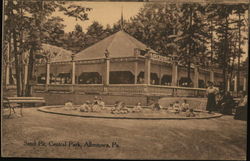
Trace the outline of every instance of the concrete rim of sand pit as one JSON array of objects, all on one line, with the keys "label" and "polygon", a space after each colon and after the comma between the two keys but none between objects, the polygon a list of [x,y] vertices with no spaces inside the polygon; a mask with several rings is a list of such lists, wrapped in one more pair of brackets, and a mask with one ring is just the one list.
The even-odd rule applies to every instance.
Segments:
[{"label": "concrete rim of sand pit", "polygon": [[[197,117],[137,117],[121,116],[122,114],[121,115],[107,116],[90,115],[86,115],[86,113],[79,114],[75,114],[64,112],[59,112],[48,110],[51,108],[59,108],[63,106],[43,106],[36,109],[39,111],[52,114],[55,114],[67,116],[71,116],[87,118],[93,118],[110,119],[123,119],[146,120],[182,120],[199,119],[208,119],[217,118],[222,116],[223,115],[219,113],[215,113],[211,116]],[[99,113],[94,113],[97,114]],[[203,112],[205,112],[204,110]]]}]

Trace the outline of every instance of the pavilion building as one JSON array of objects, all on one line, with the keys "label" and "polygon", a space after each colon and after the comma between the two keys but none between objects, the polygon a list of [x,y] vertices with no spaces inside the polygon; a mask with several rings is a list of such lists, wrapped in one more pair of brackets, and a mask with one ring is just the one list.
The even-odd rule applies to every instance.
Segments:
[{"label": "pavilion building", "polygon": [[[46,44],[43,45],[43,52],[48,54],[46,61],[43,59],[37,61],[35,68],[35,72],[37,84],[33,86],[34,92],[48,92],[53,91],[83,94],[93,93],[102,94],[155,95],[188,96],[204,96],[207,81],[212,81],[218,86],[223,83],[223,77],[221,69],[203,69],[197,65],[191,64],[191,80],[187,80],[187,69],[177,62],[177,54],[174,53],[172,57],[168,57],[162,56],[122,30],[121,30],[76,54],[58,47]],[[246,91],[247,85],[247,74],[240,81]],[[237,91],[237,81],[234,81],[234,90]],[[187,81],[191,81],[191,86],[187,86]],[[230,90],[230,85],[228,85],[228,90]]]}]

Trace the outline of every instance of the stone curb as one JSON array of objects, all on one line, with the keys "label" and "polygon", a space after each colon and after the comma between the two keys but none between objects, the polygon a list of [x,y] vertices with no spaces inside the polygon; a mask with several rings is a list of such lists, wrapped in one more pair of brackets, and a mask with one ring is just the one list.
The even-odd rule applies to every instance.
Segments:
[{"label": "stone curb", "polygon": [[43,112],[52,114],[56,114],[68,116],[72,116],[88,118],[93,118],[110,119],[121,119],[138,120],[184,120],[203,119],[208,119],[217,118],[222,116],[222,114],[216,113],[216,115],[208,117],[184,117],[168,118],[160,117],[156,118],[150,117],[124,117],[118,116],[114,117],[106,116],[99,116],[89,115],[91,116],[75,114],[63,113],[50,111],[45,107],[55,107],[53,106],[44,106],[39,108],[36,110]]}]

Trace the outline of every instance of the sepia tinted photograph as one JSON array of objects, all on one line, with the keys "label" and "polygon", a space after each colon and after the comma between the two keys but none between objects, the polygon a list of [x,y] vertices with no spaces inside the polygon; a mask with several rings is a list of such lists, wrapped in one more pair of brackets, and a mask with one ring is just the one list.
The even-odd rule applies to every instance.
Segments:
[{"label": "sepia tinted photograph", "polygon": [[76,159],[163,160],[247,160],[247,136],[248,80],[249,2],[245,0],[234,1],[226,0],[217,2],[208,0],[194,0],[190,1],[176,0],[103,1],[40,0],[3,0],[2,27],[1,112],[1,157],[8,158],[43,158]]}]

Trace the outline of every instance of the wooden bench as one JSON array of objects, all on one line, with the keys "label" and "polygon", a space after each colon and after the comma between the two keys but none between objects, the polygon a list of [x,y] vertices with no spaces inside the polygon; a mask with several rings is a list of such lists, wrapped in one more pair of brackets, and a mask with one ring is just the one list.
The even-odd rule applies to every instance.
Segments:
[{"label": "wooden bench", "polygon": [[35,103],[42,103],[44,106],[46,103],[43,97],[5,97],[3,101],[3,104],[6,104],[8,108],[9,106],[10,111],[9,116],[10,118],[11,112],[12,109],[14,113],[16,113],[15,111],[15,107],[20,107],[20,112],[21,116],[23,116],[22,112],[22,108],[24,105],[25,104],[34,104],[35,106]]}]

